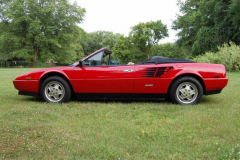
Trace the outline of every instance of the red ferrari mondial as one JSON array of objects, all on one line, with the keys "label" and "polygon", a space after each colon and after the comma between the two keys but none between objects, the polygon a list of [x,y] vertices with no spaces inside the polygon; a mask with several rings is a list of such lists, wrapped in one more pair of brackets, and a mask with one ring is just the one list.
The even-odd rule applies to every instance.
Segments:
[{"label": "red ferrari mondial", "polygon": [[165,99],[166,97],[170,97],[171,101],[175,103],[188,105],[189,104],[195,104],[200,102],[203,95],[207,95],[220,93],[223,88],[227,85],[226,70],[224,65],[218,64],[197,63],[189,60],[174,59],[158,56],[156,56],[137,64],[130,63],[125,65],[112,65],[110,58],[111,52],[108,48],[102,48],[79,61],[66,67],[61,67],[41,69],[29,72],[18,76],[13,82],[16,89],[19,90],[19,95],[41,96],[44,101],[57,103],[62,102],[67,102],[73,94],[82,99],[92,98],[96,99],[100,98],[121,99],[135,98],[148,99]]}]

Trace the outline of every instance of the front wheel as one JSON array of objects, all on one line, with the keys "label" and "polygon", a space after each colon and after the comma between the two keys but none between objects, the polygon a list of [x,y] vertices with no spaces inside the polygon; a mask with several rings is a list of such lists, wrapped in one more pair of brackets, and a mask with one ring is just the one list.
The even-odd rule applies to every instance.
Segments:
[{"label": "front wheel", "polygon": [[202,98],[203,94],[203,90],[202,86],[199,82],[199,81],[192,77],[183,77],[175,81],[170,89],[170,97],[172,101],[172,102],[180,104],[187,105],[196,104],[200,102]]},{"label": "front wheel", "polygon": [[71,90],[68,84],[63,78],[56,76],[52,76],[43,81],[42,85],[41,86],[40,91],[41,97],[42,97],[44,101],[49,102],[58,103],[65,102],[69,101],[69,100],[71,96]]}]

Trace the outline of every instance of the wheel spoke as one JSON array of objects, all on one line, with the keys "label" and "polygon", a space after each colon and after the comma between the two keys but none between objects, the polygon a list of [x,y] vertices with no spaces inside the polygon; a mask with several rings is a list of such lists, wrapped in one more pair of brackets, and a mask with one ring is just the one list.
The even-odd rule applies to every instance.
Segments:
[{"label": "wheel spoke", "polygon": [[195,91],[193,90],[191,90],[190,93],[191,97],[193,95],[195,95]]},{"label": "wheel spoke", "polygon": [[185,89],[190,90],[191,90],[191,86],[188,84],[187,83]]},{"label": "wheel spoke", "polygon": [[184,100],[186,97],[184,94],[181,94],[180,97],[180,99]]},{"label": "wheel spoke", "polygon": [[57,100],[59,99],[59,95],[57,94],[52,96]]},{"label": "wheel spoke", "polygon": [[62,90],[58,90],[57,93],[58,95],[62,95],[63,93],[63,91]]},{"label": "wheel spoke", "polygon": [[53,87],[51,86],[49,86],[48,89],[51,93],[53,91]]},{"label": "wheel spoke", "polygon": [[193,97],[191,96],[193,95],[190,95],[186,96],[186,98],[187,100],[191,101]]},{"label": "wheel spoke", "polygon": [[54,89],[58,90],[59,88],[60,90],[60,85],[59,84],[55,84]]},{"label": "wheel spoke", "polygon": [[181,94],[184,94],[185,89],[180,89],[179,92],[180,90]]},{"label": "wheel spoke", "polygon": [[52,92],[48,92],[49,97],[50,96],[53,96],[53,93]]}]

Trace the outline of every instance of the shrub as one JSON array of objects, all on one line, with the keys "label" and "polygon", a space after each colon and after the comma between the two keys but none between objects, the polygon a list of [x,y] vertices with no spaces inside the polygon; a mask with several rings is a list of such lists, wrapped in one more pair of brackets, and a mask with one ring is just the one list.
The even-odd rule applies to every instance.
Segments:
[{"label": "shrub", "polygon": [[170,58],[189,59],[187,58],[189,58],[191,54],[189,49],[181,47],[178,47],[177,44],[173,43],[167,43],[163,44],[159,44],[152,47],[154,48],[152,48],[150,53],[150,57],[155,56],[162,56]]},{"label": "shrub", "polygon": [[235,43],[231,42],[230,41],[230,45],[229,45],[225,43],[222,47],[218,47],[218,50],[220,50],[216,53],[211,52],[207,52],[207,53],[203,55],[198,58],[198,62],[209,63],[214,63],[221,64],[225,65],[227,71],[240,71],[240,46],[237,46]]}]

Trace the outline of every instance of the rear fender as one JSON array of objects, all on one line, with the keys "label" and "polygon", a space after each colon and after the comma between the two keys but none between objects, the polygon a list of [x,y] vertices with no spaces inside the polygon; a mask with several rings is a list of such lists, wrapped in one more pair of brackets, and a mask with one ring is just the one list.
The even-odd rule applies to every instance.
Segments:
[{"label": "rear fender", "polygon": [[187,76],[192,77],[198,80],[201,84],[202,85],[204,94],[206,93],[206,89],[203,79],[203,77],[197,72],[189,70],[185,70],[178,72],[173,78],[168,88],[168,94],[169,92],[171,87],[174,82],[178,79],[182,77]]},{"label": "rear fender", "polygon": [[201,78],[202,79],[203,79],[202,75],[195,71],[189,70],[183,70],[179,72],[174,76],[173,80],[174,79],[182,75],[188,74],[195,75]]}]

